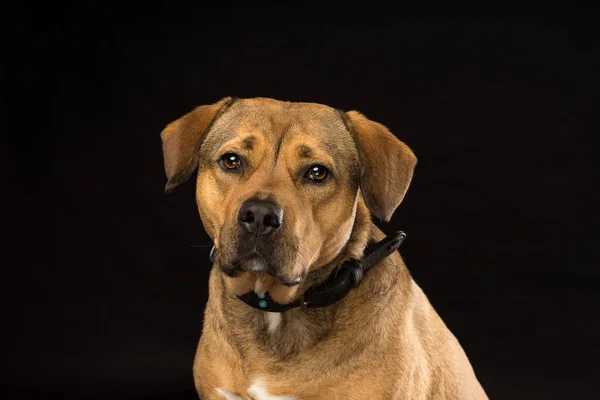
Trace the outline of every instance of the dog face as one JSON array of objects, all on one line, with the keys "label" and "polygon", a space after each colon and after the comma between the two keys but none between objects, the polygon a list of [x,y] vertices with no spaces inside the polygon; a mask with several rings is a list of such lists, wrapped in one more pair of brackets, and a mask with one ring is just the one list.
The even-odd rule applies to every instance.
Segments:
[{"label": "dog face", "polygon": [[276,301],[285,302],[291,300],[309,271],[330,263],[343,249],[351,234],[358,202],[362,193],[366,204],[377,217],[388,220],[406,192],[416,160],[410,149],[396,138],[384,127],[355,112],[345,113],[323,105],[308,103],[292,103],[260,98],[237,100],[227,98],[209,106],[202,106],[166,127],[162,134],[168,192],[184,180],[198,167],[196,197],[199,213],[206,231],[215,243],[215,261],[225,275],[227,288],[238,295],[253,290],[268,290]]}]

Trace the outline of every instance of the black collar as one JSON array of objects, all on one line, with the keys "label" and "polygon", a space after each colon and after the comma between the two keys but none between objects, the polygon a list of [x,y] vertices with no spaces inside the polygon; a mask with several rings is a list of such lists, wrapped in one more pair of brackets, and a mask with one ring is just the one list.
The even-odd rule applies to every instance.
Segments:
[{"label": "black collar", "polygon": [[286,304],[280,304],[271,299],[267,292],[261,295],[251,292],[237,297],[250,306],[262,311],[273,312],[284,312],[295,307],[316,308],[328,306],[345,297],[350,290],[358,285],[367,271],[379,262],[397,250],[407,236],[403,231],[398,232],[367,248],[365,256],[361,261],[351,260],[346,261],[322,284],[310,287],[304,294],[303,298],[292,303]]}]

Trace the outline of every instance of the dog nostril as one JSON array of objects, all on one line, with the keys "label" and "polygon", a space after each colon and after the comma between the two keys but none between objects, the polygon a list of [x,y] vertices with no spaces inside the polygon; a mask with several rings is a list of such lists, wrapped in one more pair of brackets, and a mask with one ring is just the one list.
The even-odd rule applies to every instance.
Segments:
[{"label": "dog nostril", "polygon": [[266,215],[263,220],[263,224],[268,227],[278,228],[279,226],[280,225],[278,220],[275,216],[271,215]]},{"label": "dog nostril", "polygon": [[247,212],[246,212],[242,219],[241,218],[242,222],[244,222],[250,223],[254,222],[254,216],[253,212],[249,211]]}]

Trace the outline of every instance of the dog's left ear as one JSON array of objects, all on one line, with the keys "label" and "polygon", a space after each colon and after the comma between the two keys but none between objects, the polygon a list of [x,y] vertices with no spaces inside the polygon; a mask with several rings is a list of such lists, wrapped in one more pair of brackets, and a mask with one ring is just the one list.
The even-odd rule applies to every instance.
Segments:
[{"label": "dog's left ear", "polygon": [[344,118],[347,126],[354,135],[361,158],[362,165],[361,184],[360,182],[361,192],[367,206],[375,217],[385,221],[389,221],[393,213],[403,199],[411,181],[417,160],[414,154],[409,147],[394,136],[384,125],[370,120],[357,111],[349,111]]},{"label": "dog's left ear", "polygon": [[226,108],[235,100],[229,97],[227,97],[211,105],[206,105],[200,106],[182,117],[171,123],[161,132],[161,136],[163,149],[164,165],[168,181],[165,187],[165,193],[170,193],[174,188],[188,180],[198,165],[199,150],[202,139],[221,110]]}]

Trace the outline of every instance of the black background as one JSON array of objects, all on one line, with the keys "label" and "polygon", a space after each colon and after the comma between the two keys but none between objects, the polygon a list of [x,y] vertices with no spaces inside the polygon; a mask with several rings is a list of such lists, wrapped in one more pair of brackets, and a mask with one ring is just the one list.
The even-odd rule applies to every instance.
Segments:
[{"label": "black background", "polygon": [[463,346],[489,396],[496,399],[547,399],[590,398],[597,394],[598,361],[598,268],[594,257],[595,235],[587,232],[596,221],[592,138],[598,134],[599,37],[593,10],[438,10],[433,12],[341,6],[326,10],[325,4],[300,3],[289,9],[149,5],[22,2],[4,11],[3,22],[2,186],[5,190],[3,290],[2,389],[10,399],[34,397],[195,398],[191,367],[207,295],[209,240],[203,230],[195,208],[193,179],[167,197],[162,191],[165,183],[159,134],[165,125],[198,105],[212,103],[227,95],[243,97],[266,96],[283,100],[319,102],[346,110],[355,109],[386,125],[414,150],[420,160],[408,196],[384,231],[401,228],[409,234],[401,252],[413,276]]}]

